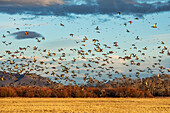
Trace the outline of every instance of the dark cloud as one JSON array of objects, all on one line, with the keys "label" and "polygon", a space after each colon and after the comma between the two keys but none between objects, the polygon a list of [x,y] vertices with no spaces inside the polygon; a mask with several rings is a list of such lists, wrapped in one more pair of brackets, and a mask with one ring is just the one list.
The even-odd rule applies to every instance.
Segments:
[{"label": "dark cloud", "polygon": [[31,20],[39,18],[36,16],[35,17],[25,18],[20,18],[23,20]]},{"label": "dark cloud", "polygon": [[15,38],[20,40],[21,39],[31,39],[35,38],[42,37],[42,35],[38,33],[30,31],[27,31],[28,35],[26,35],[25,31],[19,31],[21,32],[17,32],[10,34],[13,36],[15,36]]},{"label": "dark cloud", "polygon": [[[64,3],[65,4],[52,4],[44,6],[40,5],[36,5],[28,6],[27,5],[21,6],[11,5],[9,1],[8,3],[10,4],[8,5],[3,6],[3,5],[0,5],[0,12],[11,14],[23,14],[42,15],[54,15],[67,16],[72,13],[75,14],[106,14],[111,15],[115,14],[120,11],[123,13],[121,14],[129,14],[141,16],[145,14],[147,14],[159,12],[170,11],[170,0],[166,1],[166,2],[163,0],[159,0],[159,2],[156,1],[157,0],[152,0],[153,2],[151,3],[147,1],[151,1],[149,0],[146,0],[142,2],[140,1],[142,0],[96,0],[96,2],[94,3],[95,0],[83,0],[86,2],[78,5],[71,0],[65,0]],[[0,4],[2,4],[2,1],[0,0]],[[4,4],[4,0],[3,3]]]},{"label": "dark cloud", "polygon": [[30,6],[34,5],[45,6],[53,4],[64,4],[64,1],[62,0],[0,0],[0,6],[17,6],[15,5],[20,6]]}]

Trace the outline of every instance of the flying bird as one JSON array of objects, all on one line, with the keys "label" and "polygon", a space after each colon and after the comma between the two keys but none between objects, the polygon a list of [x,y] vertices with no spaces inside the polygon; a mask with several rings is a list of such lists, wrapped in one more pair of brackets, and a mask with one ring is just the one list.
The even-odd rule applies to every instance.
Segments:
[{"label": "flying bird", "polygon": [[25,35],[29,35],[27,31],[25,31]]},{"label": "flying bird", "polygon": [[153,27],[152,25],[153,28],[157,28],[157,23],[155,23]]}]

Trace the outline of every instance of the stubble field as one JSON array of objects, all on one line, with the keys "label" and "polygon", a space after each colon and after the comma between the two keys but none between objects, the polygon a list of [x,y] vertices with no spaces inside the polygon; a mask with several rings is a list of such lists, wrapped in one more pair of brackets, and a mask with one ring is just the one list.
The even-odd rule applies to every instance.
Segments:
[{"label": "stubble field", "polygon": [[10,112],[11,113],[16,112],[16,113],[20,112],[39,113],[43,113],[41,112],[48,113],[46,112],[57,113],[68,113],[72,112],[77,113],[170,113],[170,98],[0,98],[0,113],[6,113]]}]

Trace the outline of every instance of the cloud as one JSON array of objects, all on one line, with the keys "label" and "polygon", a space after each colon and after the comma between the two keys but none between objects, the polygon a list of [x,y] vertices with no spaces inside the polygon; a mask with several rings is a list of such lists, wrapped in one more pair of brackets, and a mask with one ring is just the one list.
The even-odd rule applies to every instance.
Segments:
[{"label": "cloud", "polygon": [[63,4],[65,3],[61,0],[0,0],[0,4],[2,4],[0,6],[9,6],[7,7],[18,5],[16,6],[21,6],[36,5],[40,5],[44,6],[56,4]]},{"label": "cloud", "polygon": [[42,35],[38,33],[30,31],[27,31],[28,35],[26,35],[25,31],[19,31],[21,32],[17,32],[10,34],[13,36],[15,36],[15,38],[20,40],[21,39],[32,39],[38,37],[42,37]]},{"label": "cloud", "polygon": [[152,0],[152,2],[147,2],[151,0],[146,0],[141,2],[141,0],[82,0],[78,2],[77,1],[77,0],[31,0],[28,1],[24,0],[0,0],[0,12],[2,12],[10,14],[15,14],[17,13],[22,14],[43,15],[56,15],[67,16],[73,13],[74,14],[106,14],[110,15],[117,14],[117,12],[121,11],[123,15],[124,14],[130,14],[139,16],[143,16],[145,14],[155,13],[157,12],[170,11],[170,0],[162,0],[156,1],[158,0]]},{"label": "cloud", "polygon": [[111,13],[119,11],[122,12],[124,14],[132,14],[141,15],[149,13],[159,12],[164,11],[169,11],[170,9],[170,1],[169,1],[166,3],[162,2],[148,3],[145,2],[141,3],[135,0],[106,0],[108,1],[104,0],[97,0],[99,7],[99,12],[102,14],[113,14]]},{"label": "cloud", "polygon": [[31,20],[39,18],[36,16],[35,17],[23,18],[20,19],[24,20]]}]

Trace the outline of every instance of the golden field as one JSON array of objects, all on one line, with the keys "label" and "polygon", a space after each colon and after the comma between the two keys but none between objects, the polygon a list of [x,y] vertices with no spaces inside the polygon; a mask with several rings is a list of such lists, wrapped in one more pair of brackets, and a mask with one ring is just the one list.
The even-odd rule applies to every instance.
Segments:
[{"label": "golden field", "polygon": [[40,113],[44,112],[45,113],[49,112],[54,113],[104,113],[170,113],[170,98],[0,98],[0,113],[6,113],[10,112],[11,113],[16,112],[16,113],[20,112],[35,113]]}]

